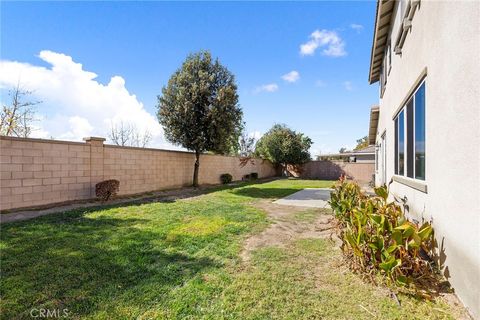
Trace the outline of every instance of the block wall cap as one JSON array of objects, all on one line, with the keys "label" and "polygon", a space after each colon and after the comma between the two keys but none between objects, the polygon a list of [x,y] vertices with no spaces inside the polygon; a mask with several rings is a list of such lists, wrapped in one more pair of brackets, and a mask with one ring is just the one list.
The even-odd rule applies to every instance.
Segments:
[{"label": "block wall cap", "polygon": [[106,139],[101,137],[84,137],[83,140],[87,142],[90,141],[102,141],[102,142],[106,141]]}]

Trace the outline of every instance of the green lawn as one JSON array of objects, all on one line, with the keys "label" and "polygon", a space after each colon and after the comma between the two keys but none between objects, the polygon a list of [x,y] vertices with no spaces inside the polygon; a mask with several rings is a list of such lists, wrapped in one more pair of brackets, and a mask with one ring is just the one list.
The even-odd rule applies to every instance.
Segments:
[{"label": "green lawn", "polygon": [[[253,207],[254,202],[263,198],[279,198],[306,187],[330,187],[332,182],[301,180],[279,180],[267,183],[246,184],[230,188],[219,188],[201,197],[176,201],[78,210],[47,216],[33,220],[3,225],[1,229],[1,271],[0,302],[2,319],[30,318],[31,309],[67,309],[70,318],[121,319],[186,319],[265,319],[274,318],[370,319],[375,316],[382,319],[419,318],[426,319],[455,318],[455,311],[441,302],[421,302],[409,297],[401,297],[402,307],[385,294],[385,290],[364,283],[341,264],[340,252],[329,240],[309,239],[294,241],[285,249],[270,247],[257,250],[249,263],[242,262],[239,256],[245,238],[267,227],[270,222],[262,211]],[[299,222],[309,223],[313,212],[297,215]]]}]

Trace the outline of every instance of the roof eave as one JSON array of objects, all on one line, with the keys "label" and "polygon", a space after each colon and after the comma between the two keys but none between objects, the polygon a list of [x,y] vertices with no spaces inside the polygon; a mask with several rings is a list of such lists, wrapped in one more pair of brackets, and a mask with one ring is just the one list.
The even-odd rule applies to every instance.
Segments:
[{"label": "roof eave", "polygon": [[375,144],[376,140],[377,130],[378,126],[379,114],[380,113],[379,106],[373,106],[370,111],[369,133],[368,139],[369,145],[371,145]]},{"label": "roof eave", "polygon": [[375,21],[374,34],[371,52],[370,66],[369,77],[369,83],[372,84],[378,81],[380,76],[381,64],[383,59],[383,55],[388,37],[389,29],[390,31],[391,18],[395,4],[395,0],[377,0],[376,17]]}]

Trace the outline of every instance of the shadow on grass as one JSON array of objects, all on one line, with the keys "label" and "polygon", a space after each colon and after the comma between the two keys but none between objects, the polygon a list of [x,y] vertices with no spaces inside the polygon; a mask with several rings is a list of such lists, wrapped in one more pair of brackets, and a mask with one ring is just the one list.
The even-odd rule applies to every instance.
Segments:
[{"label": "shadow on grass", "polygon": [[[271,181],[271,179],[201,189],[178,195],[160,195],[136,201],[82,208],[40,217],[27,221],[15,222],[2,225],[0,237],[0,254],[2,274],[0,281],[0,305],[3,319],[30,318],[31,308],[60,309],[67,308],[71,317],[134,318],[153,305],[162,310],[162,304],[172,300],[172,294],[187,283],[196,281],[200,274],[223,268],[222,258],[231,256],[228,248],[232,240],[228,237],[241,233],[241,226],[231,225],[224,233],[201,237],[192,237],[180,235],[171,241],[166,238],[174,228],[183,223],[182,217],[197,214],[207,217],[218,212],[235,222],[248,224],[255,216],[241,211],[241,205],[229,202],[236,198],[240,204],[245,201],[239,197],[260,198],[278,198],[299,191],[294,188],[273,188],[263,184]],[[213,206],[209,201],[171,204],[177,200],[224,190],[228,191],[215,197]],[[147,207],[143,215],[140,206],[152,202],[167,202],[165,206]],[[112,212],[95,212],[112,209]],[[132,209],[115,211],[125,207]],[[196,254],[203,251],[201,258]]]},{"label": "shadow on grass", "polygon": [[2,277],[0,289],[2,318],[7,319],[30,318],[31,308],[62,309],[67,308],[72,317],[92,316],[101,309],[110,317],[115,317],[115,308],[129,306],[134,310],[143,308],[156,302],[168,299],[168,293],[174,288],[182,285],[204,269],[220,267],[219,263],[207,258],[197,258],[180,253],[167,252],[164,243],[157,241],[162,238],[162,231],[154,232],[138,226],[147,220],[139,219],[117,219],[98,217],[93,219],[84,217],[82,212],[76,211],[67,215],[37,219],[26,223],[2,225],[1,246]]},{"label": "shadow on grass", "polygon": [[263,198],[267,199],[276,198],[281,198],[289,195],[299,191],[299,189],[289,188],[260,188],[253,186],[246,187],[237,189],[231,191],[231,193],[240,196],[254,198]]},{"label": "shadow on grass", "polygon": [[[248,196],[247,193],[238,192],[236,191],[246,187],[264,184],[280,179],[276,177],[258,180],[233,182],[232,184],[202,187],[195,189],[191,188],[189,189],[185,188],[177,190],[166,191],[166,194],[162,194],[150,196],[146,196],[139,199],[136,199],[119,203],[98,203],[98,205],[66,211],[67,212],[81,211],[85,213],[97,211],[101,209],[107,209],[137,206],[149,203],[174,203],[178,200],[187,199],[202,195],[206,195],[220,191],[231,190],[233,194]],[[255,195],[253,190],[251,190],[251,197],[263,197],[261,196]],[[260,190],[269,190],[265,188],[253,188]],[[298,191],[293,188],[291,193]],[[272,188],[271,190],[281,190]]]}]

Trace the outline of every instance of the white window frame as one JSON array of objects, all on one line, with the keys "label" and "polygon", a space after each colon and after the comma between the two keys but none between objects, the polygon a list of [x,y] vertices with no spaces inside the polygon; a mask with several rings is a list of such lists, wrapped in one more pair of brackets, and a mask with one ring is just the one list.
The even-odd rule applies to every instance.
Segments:
[{"label": "white window frame", "polygon": [[[415,124],[416,104],[416,94],[422,85],[426,85],[426,79],[422,79],[417,86],[406,101],[404,105],[398,111],[394,119],[394,127],[399,116],[402,112],[404,113],[403,120],[403,131],[404,143],[403,147],[404,159],[404,163],[403,174],[399,174],[400,158],[400,134],[396,132],[396,139],[395,143],[398,147],[398,152],[394,155],[397,165],[394,171],[394,175],[400,177],[417,181],[424,183],[427,181],[427,175],[425,171],[425,179],[417,179],[416,176],[415,160],[416,140]],[[408,177],[408,160],[407,162],[408,157],[407,153],[408,147],[407,148],[408,138],[407,131],[408,127],[407,120],[407,106],[410,101],[414,102],[413,103],[412,115],[413,117],[413,149],[412,147],[414,160],[413,163],[413,177]],[[425,141],[425,167],[427,162],[426,158],[427,150]],[[426,110],[425,112],[425,131],[426,129],[427,118],[426,115]],[[426,109],[426,96],[425,94],[424,108]],[[395,152],[397,148],[394,148],[394,152]]]}]

